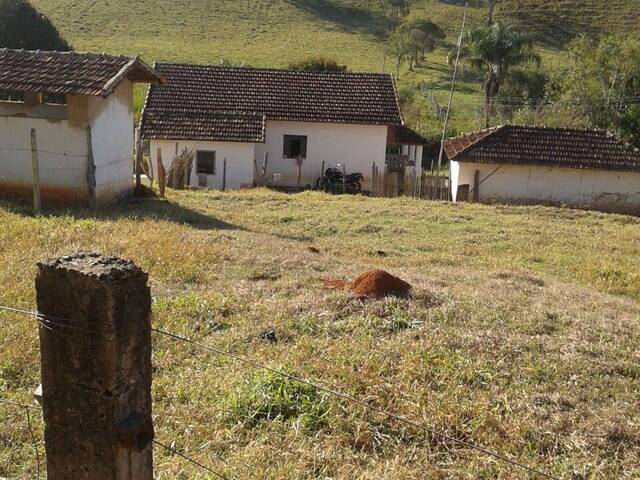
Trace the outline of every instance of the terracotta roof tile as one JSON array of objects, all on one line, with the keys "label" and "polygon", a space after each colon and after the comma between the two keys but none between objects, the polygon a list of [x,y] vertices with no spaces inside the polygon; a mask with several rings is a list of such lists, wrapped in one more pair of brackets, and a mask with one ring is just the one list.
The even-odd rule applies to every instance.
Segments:
[{"label": "terracotta roof tile", "polygon": [[142,125],[142,137],[148,139],[195,140],[260,143],[265,143],[265,116],[240,113],[206,112],[195,112],[187,110],[175,110],[170,112],[160,111],[146,111],[145,120]]},{"label": "terracotta roof tile", "polygon": [[[168,79],[166,85],[155,85],[150,88],[143,115],[142,124],[143,136],[147,130],[146,124],[155,116],[179,110],[208,114],[212,112],[242,112],[254,115],[263,115],[269,120],[378,125],[401,125],[402,119],[392,76],[383,74],[359,73],[324,73],[267,69],[160,63],[154,67]],[[164,135],[170,135],[172,128],[168,125]]]},{"label": "terracotta roof tile", "polygon": [[137,57],[115,56],[103,54],[35,51],[0,49],[0,89],[71,94],[79,94],[105,97],[111,94],[124,78],[135,82],[154,83],[163,81],[161,76]]},{"label": "terracotta roof tile", "polygon": [[614,136],[604,131],[538,127],[502,126],[445,140],[445,150],[449,159],[462,162],[549,166],[605,170],[640,171],[640,152],[621,141]]}]

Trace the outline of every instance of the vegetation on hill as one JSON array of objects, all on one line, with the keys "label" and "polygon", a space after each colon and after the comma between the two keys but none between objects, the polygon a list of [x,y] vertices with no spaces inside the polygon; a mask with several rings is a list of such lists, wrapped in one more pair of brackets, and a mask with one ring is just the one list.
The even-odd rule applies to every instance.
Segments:
[{"label": "vegetation on hill", "polygon": [[66,51],[71,50],[71,46],[66,42],[48,18],[41,14],[26,0],[0,0],[0,48],[26,49],[33,50],[53,50]]},{"label": "vegetation on hill", "polygon": [[[307,193],[293,196],[261,190],[230,193],[168,191],[170,201],[148,199],[108,213],[51,211],[35,219],[28,209],[0,202],[0,304],[34,310],[35,261],[85,248],[132,259],[151,274],[153,325],[341,389],[371,404],[407,416],[449,435],[493,450],[563,478],[598,479],[633,478],[640,469],[640,405],[637,400],[640,297],[639,219],[557,208],[457,205],[408,199],[374,199]],[[538,478],[510,465],[388,419],[304,385],[253,369],[162,336],[153,336],[154,416],[157,438],[233,479],[303,480],[313,478],[372,479],[447,478]],[[0,397],[28,403],[39,381],[38,332],[34,319],[0,311]],[[0,404],[0,478],[35,478],[35,456],[23,410]],[[373,267],[387,270],[414,285],[412,298],[359,301],[346,292],[322,289],[321,279],[350,280]],[[207,474],[177,456],[157,448],[154,463],[161,478],[204,479]],[[42,424],[37,412],[31,414],[37,440],[42,440]]]},{"label": "vegetation on hill", "polygon": [[[442,127],[436,112],[446,101],[451,73],[447,60],[448,54],[459,33],[463,1],[459,0],[279,0],[143,0],[120,0],[116,2],[95,2],[88,0],[32,0],[79,49],[143,55],[149,61],[162,60],[208,63],[218,63],[220,59],[248,65],[285,67],[313,56],[326,56],[354,71],[395,71],[395,60],[387,52],[388,38],[407,12],[409,21],[430,22],[446,33],[446,38],[438,41],[435,51],[426,55],[425,61],[415,65],[416,54],[402,60],[399,84],[403,98],[413,99],[406,107],[408,119],[414,128],[426,134],[432,134]],[[545,65],[555,65],[558,61],[557,48],[578,33],[627,32],[640,23],[640,3],[635,0],[610,0],[604,9],[601,0],[495,0],[495,21],[514,23],[535,37]],[[452,131],[482,128],[485,124],[482,76],[469,69],[464,69],[454,104]],[[474,0],[468,16],[469,29],[486,24],[488,15],[485,0]],[[426,54],[430,50],[435,36],[423,37]],[[141,107],[144,91],[141,87],[137,92],[137,106]],[[495,122],[504,121],[504,117],[496,115]],[[409,7],[394,8],[398,3]],[[422,84],[427,90],[418,90]]]}]

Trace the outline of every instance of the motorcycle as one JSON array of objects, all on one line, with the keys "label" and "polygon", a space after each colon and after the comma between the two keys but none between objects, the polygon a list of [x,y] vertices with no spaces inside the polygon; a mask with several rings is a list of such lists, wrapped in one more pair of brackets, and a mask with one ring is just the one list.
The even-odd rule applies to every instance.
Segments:
[{"label": "motorcycle", "polygon": [[347,191],[344,193],[353,194],[357,194],[361,192],[362,188],[362,181],[364,177],[361,173],[355,173],[347,174],[343,185],[343,173],[341,170],[334,168],[328,168],[322,176],[316,181],[315,190],[320,190],[325,192],[334,194],[343,193],[343,187]]}]

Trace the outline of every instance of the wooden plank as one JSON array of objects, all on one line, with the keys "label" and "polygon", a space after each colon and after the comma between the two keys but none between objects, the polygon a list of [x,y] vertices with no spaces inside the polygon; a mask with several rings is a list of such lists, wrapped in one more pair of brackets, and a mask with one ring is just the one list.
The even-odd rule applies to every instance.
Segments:
[{"label": "wooden plank", "polygon": [[135,129],[135,164],[134,168],[135,174],[135,185],[137,191],[141,186],[142,162],[143,157],[142,146],[141,131],[139,127]]},{"label": "wooden plank", "polygon": [[473,202],[475,203],[479,201],[479,188],[480,182],[479,178],[480,176],[480,172],[479,170],[475,170],[474,175],[473,196]]},{"label": "wooden plank", "polygon": [[223,160],[223,173],[222,186],[222,190],[223,192],[226,191],[227,175],[227,159],[226,156]]},{"label": "wooden plank", "polygon": [[40,190],[39,167],[39,163],[37,147],[37,143],[36,130],[31,128],[31,140],[32,162],[32,171],[33,193],[33,207],[35,215],[39,215],[41,211],[41,194]]},{"label": "wooden plank", "polygon": [[89,209],[96,209],[96,169],[93,152],[91,126],[87,126],[87,131],[88,160],[87,176],[87,180],[89,195]]},{"label": "wooden plank", "polygon": [[157,173],[160,197],[165,198],[166,176],[166,172],[162,160],[162,153],[161,148],[157,148]]}]

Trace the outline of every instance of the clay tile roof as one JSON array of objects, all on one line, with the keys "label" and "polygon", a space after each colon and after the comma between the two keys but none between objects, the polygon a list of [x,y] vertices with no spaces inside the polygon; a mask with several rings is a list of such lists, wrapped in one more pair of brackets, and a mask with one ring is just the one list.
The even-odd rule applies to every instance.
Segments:
[{"label": "clay tile roof", "polygon": [[429,142],[422,136],[408,127],[401,125],[394,125],[389,127],[388,132],[388,138],[387,143],[391,145],[427,145]]},{"label": "clay tile roof", "polygon": [[[167,84],[150,86],[142,121],[143,136],[149,135],[148,122],[160,115],[179,110],[202,114],[213,112],[241,112],[257,115],[263,115],[269,120],[378,125],[401,125],[402,120],[394,82],[392,75],[364,73],[325,73],[252,68],[160,63],[154,66],[167,80]],[[156,131],[156,135],[169,136],[174,128],[167,124],[164,132]]]},{"label": "clay tile roof", "polygon": [[445,150],[449,159],[463,162],[546,166],[587,169],[634,171],[640,171],[640,152],[609,133],[597,130],[514,126],[502,126],[452,138],[445,141]]},{"label": "clay tile roof", "polygon": [[219,141],[232,142],[265,143],[265,115],[250,114],[233,112],[202,112],[186,110],[160,111],[152,111],[145,109],[145,120],[142,125],[141,134],[143,138],[150,139]]},{"label": "clay tile roof", "polygon": [[137,57],[116,56],[101,54],[65,52],[31,51],[22,50],[0,49],[0,89],[98,96],[108,97],[125,78],[133,82],[148,83],[159,83],[163,81],[162,76],[148,66]]}]

